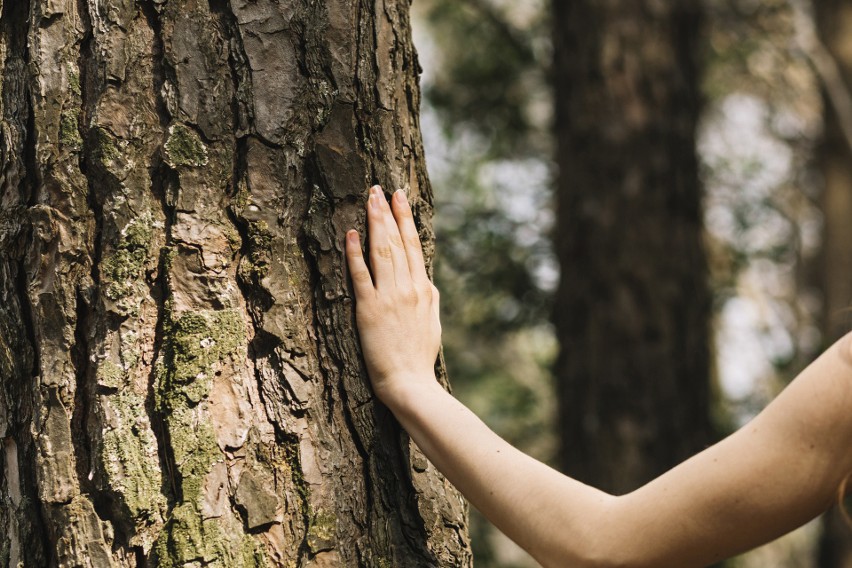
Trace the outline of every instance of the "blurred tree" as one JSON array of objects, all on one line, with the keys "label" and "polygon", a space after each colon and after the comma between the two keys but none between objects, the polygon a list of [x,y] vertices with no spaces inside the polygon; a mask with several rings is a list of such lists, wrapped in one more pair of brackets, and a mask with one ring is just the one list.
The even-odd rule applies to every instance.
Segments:
[{"label": "blurred tree", "polygon": [[[555,345],[548,320],[550,295],[556,271],[548,232],[553,213],[550,206],[551,154],[551,94],[546,72],[550,52],[547,1],[510,2],[505,0],[423,0],[414,3],[416,41],[424,66],[424,133],[437,210],[435,280],[442,292],[443,350],[456,396],[475,410],[493,429],[521,449],[549,462],[553,454],[553,398],[549,373]],[[507,541],[475,511],[471,516],[472,540],[476,565],[485,568],[535,566],[535,562]]]},{"label": "blurred tree", "polygon": [[711,307],[706,258],[702,245],[701,193],[695,149],[695,131],[700,109],[698,52],[702,17],[700,3],[679,0],[623,2],[552,2],[558,179],[556,245],[562,276],[555,300],[555,319],[560,348],[556,371],[559,405],[560,458],[565,472],[616,494],[630,491],[700,449],[711,439],[709,326]]},{"label": "blurred tree", "polygon": [[[818,148],[818,161],[824,184],[821,199],[823,215],[823,240],[821,280],[823,295],[823,323],[824,343],[828,344],[852,329],[852,253],[852,139],[849,135],[852,129],[852,3],[842,0],[814,0],[815,16],[821,42],[814,43],[811,56],[823,82],[826,95],[823,139]],[[824,568],[847,568],[852,565],[852,538],[849,525],[839,510],[835,509],[824,516],[824,533],[821,541],[819,565]],[[832,58],[820,62],[820,56]]]}]

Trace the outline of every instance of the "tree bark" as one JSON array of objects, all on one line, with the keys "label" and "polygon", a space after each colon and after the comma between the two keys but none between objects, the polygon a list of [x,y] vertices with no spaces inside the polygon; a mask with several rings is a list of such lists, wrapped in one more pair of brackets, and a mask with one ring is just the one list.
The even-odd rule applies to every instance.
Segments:
[{"label": "tree bark", "polygon": [[561,348],[556,366],[562,465],[567,473],[606,490],[621,493],[632,490],[701,448],[712,438],[709,417],[709,325],[711,304],[705,255],[702,245],[701,193],[695,151],[695,133],[700,104],[696,43],[700,33],[700,4],[680,0],[623,2],[563,2],[553,1],[554,24],[557,162],[558,166],[556,251],[562,266],[554,317]]},{"label": "tree bark", "polygon": [[465,502],[410,442],[384,407],[374,401],[360,356],[341,246],[345,229],[363,226],[366,189],[372,182],[409,191],[425,243],[431,254],[431,191],[425,170],[419,127],[418,63],[411,39],[407,3],[342,0],[278,2],[274,0],[4,0],[0,16],[2,92],[0,218],[0,437],[3,441],[0,499],[1,566],[469,566]]},{"label": "tree bark", "polygon": [[[823,138],[817,150],[817,162],[823,178],[821,205],[823,216],[822,270],[820,276],[823,295],[823,325],[824,343],[829,344],[850,330],[852,299],[852,150],[845,137],[831,98],[825,97],[825,119]],[[839,68],[846,92],[852,94],[852,6],[839,0],[819,0],[815,2],[817,26],[822,41]],[[819,566],[827,568],[852,568],[852,543],[850,539],[850,527],[839,510],[832,510],[823,517],[824,534],[820,546]]]}]

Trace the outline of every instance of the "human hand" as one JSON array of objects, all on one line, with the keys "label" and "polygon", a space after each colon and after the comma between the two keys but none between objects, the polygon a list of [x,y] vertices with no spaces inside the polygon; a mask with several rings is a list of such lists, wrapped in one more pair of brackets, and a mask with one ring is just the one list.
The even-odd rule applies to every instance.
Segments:
[{"label": "human hand", "polygon": [[388,406],[410,386],[427,383],[435,384],[434,365],[440,346],[439,293],[427,276],[420,242],[408,201],[401,189],[393,194],[391,208],[379,186],[373,186],[366,206],[369,237],[369,258],[372,276],[363,258],[358,231],[350,230],[346,236],[346,254],[355,294],[356,320],[367,369],[376,395]]}]

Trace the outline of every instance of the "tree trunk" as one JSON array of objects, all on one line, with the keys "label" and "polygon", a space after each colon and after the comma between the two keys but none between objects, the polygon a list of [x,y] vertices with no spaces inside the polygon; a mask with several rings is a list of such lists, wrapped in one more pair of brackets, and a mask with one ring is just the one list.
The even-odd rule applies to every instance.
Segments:
[{"label": "tree trunk", "polygon": [[345,229],[363,226],[365,189],[374,182],[409,190],[426,244],[431,242],[431,189],[426,176],[418,120],[417,58],[411,41],[407,3],[297,0],[4,0],[0,17],[2,60],[2,174],[0,185],[0,437],[3,441],[0,522],[0,566],[14,566],[464,566],[471,564],[464,502],[400,430],[388,411],[373,399],[360,356],[341,246]]},{"label": "tree trunk", "polygon": [[[852,329],[852,239],[852,150],[839,125],[839,118],[830,99],[825,97],[825,122],[823,138],[816,154],[824,185],[821,200],[823,215],[823,239],[821,285],[823,293],[823,331],[826,344],[830,344]],[[838,65],[848,96],[852,95],[852,5],[840,0],[817,0],[815,4],[817,24],[823,43]],[[820,566],[826,568],[852,568],[852,541],[848,524],[839,510],[833,510],[824,516],[824,533],[820,548]]]},{"label": "tree trunk", "polygon": [[556,248],[563,272],[556,297],[555,321],[561,348],[556,367],[562,464],[567,473],[616,494],[632,490],[703,447],[709,439],[709,325],[711,303],[705,255],[702,246],[701,194],[695,151],[695,133],[700,104],[696,50],[700,29],[700,4],[680,0],[623,2],[553,1],[554,20],[557,162],[559,167]]}]

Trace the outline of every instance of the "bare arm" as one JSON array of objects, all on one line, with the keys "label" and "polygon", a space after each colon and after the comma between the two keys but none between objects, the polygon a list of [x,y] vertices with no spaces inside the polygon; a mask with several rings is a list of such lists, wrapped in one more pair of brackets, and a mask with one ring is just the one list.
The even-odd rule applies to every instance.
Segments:
[{"label": "bare arm", "polygon": [[743,429],[630,494],[616,498],[563,475],[511,447],[436,383],[432,369],[439,343],[438,294],[426,277],[420,246],[408,206],[401,193],[395,194],[391,210],[379,189],[373,189],[368,207],[372,277],[361,254],[358,236],[352,231],[347,237],[347,253],[355,290],[358,324],[367,365],[376,394],[386,403],[425,454],[492,522],[546,566],[703,566],[773,539],[816,516],[834,501],[839,484],[852,470],[852,341],[849,335],[812,364],[768,408]]}]

